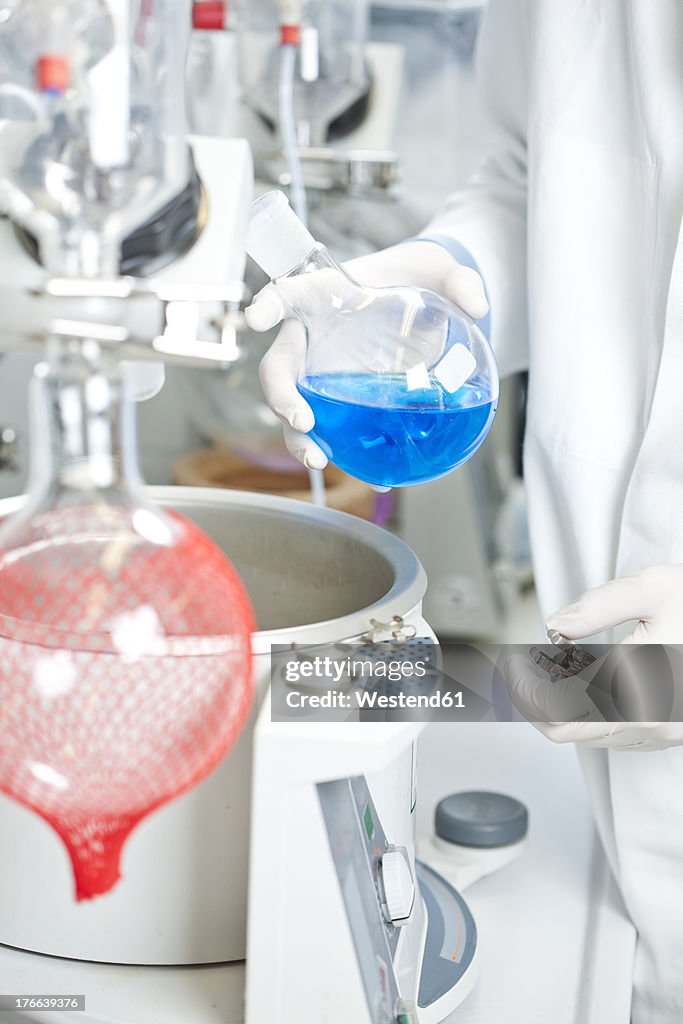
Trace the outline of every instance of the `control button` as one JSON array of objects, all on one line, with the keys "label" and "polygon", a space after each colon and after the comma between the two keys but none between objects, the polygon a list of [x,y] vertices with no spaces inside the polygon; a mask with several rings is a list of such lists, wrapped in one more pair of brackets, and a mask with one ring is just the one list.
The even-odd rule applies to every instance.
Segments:
[{"label": "control button", "polygon": [[526,807],[518,800],[499,793],[483,791],[474,791],[453,794],[441,800],[435,811],[435,830],[438,837],[456,845],[479,848],[499,848],[518,842],[525,837],[528,827],[528,813]]},{"label": "control button", "polygon": [[387,920],[397,926],[401,926],[407,923],[411,915],[415,899],[415,884],[409,861],[407,850],[403,847],[390,847],[384,854],[379,864],[384,916]]}]

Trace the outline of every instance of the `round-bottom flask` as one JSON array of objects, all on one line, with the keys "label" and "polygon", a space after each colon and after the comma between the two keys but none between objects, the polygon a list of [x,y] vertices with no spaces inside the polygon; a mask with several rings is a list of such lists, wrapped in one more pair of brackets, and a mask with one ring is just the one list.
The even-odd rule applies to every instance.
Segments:
[{"label": "round-bottom flask", "polygon": [[279,192],[269,192],[254,203],[247,247],[251,256],[274,280],[287,313],[301,322],[301,363],[297,388],[314,412],[315,422],[310,434],[334,463],[352,476],[378,486],[408,486],[436,479],[463,464],[476,452],[491,428],[498,400],[499,380],[494,354],[475,322],[456,306],[429,290],[401,286],[377,288],[364,286],[353,280],[322,245],[316,243]]},{"label": "round-bottom flask", "polygon": [[161,511],[146,500],[137,469],[133,403],[126,396],[116,369],[88,359],[80,345],[61,349],[48,366],[38,367],[32,396],[34,465],[29,497],[22,511],[0,527],[0,789],[43,817],[63,839],[73,866],[77,900],[107,892],[118,880],[121,848],[132,828],[147,814],[203,779],[227,753],[246,722],[252,696],[250,637],[255,622],[245,588],[227,558],[195,525],[178,515]]}]

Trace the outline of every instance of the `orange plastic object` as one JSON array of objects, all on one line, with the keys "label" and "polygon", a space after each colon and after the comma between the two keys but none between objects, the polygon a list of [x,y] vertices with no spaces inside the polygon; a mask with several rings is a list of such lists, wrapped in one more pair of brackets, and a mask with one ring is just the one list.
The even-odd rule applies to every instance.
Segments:
[{"label": "orange plastic object", "polygon": [[221,0],[200,0],[193,4],[192,16],[193,22],[193,28],[197,30],[222,30],[228,28],[228,5]]},{"label": "orange plastic object", "polygon": [[281,45],[292,45],[296,46],[300,45],[301,37],[301,32],[299,24],[281,24],[280,29],[280,41]]},{"label": "orange plastic object", "polygon": [[64,56],[45,54],[36,61],[36,86],[40,91],[62,93],[67,89],[70,83],[70,72],[68,60]]}]

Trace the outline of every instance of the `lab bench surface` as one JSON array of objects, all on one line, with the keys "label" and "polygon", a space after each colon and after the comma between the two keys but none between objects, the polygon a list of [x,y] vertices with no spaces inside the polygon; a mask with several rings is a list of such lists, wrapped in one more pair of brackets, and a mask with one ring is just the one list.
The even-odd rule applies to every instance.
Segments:
[{"label": "lab bench surface", "polygon": [[448,1024],[624,1024],[630,1021],[631,980],[634,934],[609,871],[593,823],[588,798],[574,745],[554,745],[526,722],[461,724],[437,724],[427,727],[422,737],[418,773],[418,835],[429,833],[434,807],[441,797],[455,791],[488,789],[506,793],[523,801],[529,810],[528,846],[520,858],[465,890],[464,895],[477,924],[479,943],[479,979],[472,993],[448,1019]]}]

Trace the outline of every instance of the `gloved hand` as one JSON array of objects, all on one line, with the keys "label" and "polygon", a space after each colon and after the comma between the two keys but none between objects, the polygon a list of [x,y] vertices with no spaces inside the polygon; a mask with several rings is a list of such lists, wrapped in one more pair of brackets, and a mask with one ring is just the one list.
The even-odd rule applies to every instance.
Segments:
[{"label": "gloved hand", "polygon": [[572,640],[587,637],[627,622],[636,621],[636,626],[622,642],[630,644],[683,644],[683,563],[649,568],[631,576],[619,578],[585,593],[575,602],[550,616],[546,625]]},{"label": "gloved hand", "polygon": [[[282,421],[286,446],[291,454],[310,469],[323,469],[327,463],[326,455],[307,434],[314,425],[314,414],[295,386],[305,356],[306,336],[302,323],[291,316],[293,303],[315,300],[315,289],[325,289],[325,270],[315,273],[268,284],[258,294],[246,312],[247,325],[256,332],[269,330],[281,321],[285,321],[280,333],[261,363],[260,379],[267,402]],[[411,241],[347,262],[345,267],[353,278],[369,286],[410,285],[431,290],[454,302],[475,319],[486,316],[488,306],[482,281],[476,272],[457,263],[440,244],[427,241]]]},{"label": "gloved hand", "polygon": [[[513,704],[546,736],[556,742],[577,742],[586,746],[628,750],[656,750],[683,744],[683,603],[683,564],[653,567],[631,576],[617,579],[583,594],[576,602],[549,617],[546,626],[575,641],[633,620],[638,623],[622,642],[627,648],[618,646],[579,675],[554,683],[530,658],[516,654],[506,662],[506,677]],[[592,699],[596,696],[604,714]],[[634,650],[633,645],[646,645]]]}]

